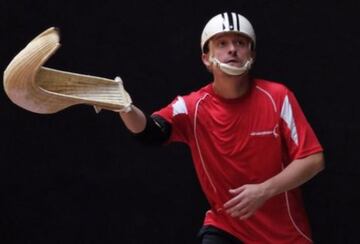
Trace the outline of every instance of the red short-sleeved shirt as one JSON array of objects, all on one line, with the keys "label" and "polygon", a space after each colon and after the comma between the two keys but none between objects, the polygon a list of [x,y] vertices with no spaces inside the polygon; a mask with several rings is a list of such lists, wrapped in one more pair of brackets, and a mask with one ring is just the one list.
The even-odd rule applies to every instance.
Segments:
[{"label": "red short-sleeved shirt", "polygon": [[177,97],[171,104],[154,113],[166,119],[172,126],[172,131],[169,142],[178,141],[189,145],[197,174],[202,188],[212,208],[206,213],[204,224],[215,226],[228,232],[247,243],[307,243],[311,242],[310,230],[306,214],[304,210],[300,193],[298,188],[278,195],[268,200],[253,216],[246,220],[241,220],[229,216],[222,209],[223,204],[231,198],[228,190],[245,184],[260,183],[276,175],[293,160],[301,158],[323,150],[294,96],[285,86],[278,83],[253,79],[248,94],[238,99],[224,99],[215,94],[210,84],[191,94]]}]

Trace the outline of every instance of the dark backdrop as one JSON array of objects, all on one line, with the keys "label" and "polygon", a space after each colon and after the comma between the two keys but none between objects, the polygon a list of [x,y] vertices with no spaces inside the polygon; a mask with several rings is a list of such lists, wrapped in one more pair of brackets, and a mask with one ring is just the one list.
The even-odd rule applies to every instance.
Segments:
[{"label": "dark backdrop", "polygon": [[[207,20],[216,14],[226,10],[234,10],[248,17],[253,24],[257,35],[257,60],[254,72],[256,76],[284,83],[294,91],[325,149],[327,169],[304,186],[305,203],[310,216],[315,243],[358,243],[358,220],[360,164],[356,152],[359,147],[358,139],[360,135],[357,93],[358,49],[359,35],[356,2],[337,1],[259,0],[240,1],[173,1],[165,0],[139,1],[42,1],[0,1],[0,67],[3,71],[12,58],[35,36],[50,26],[60,27],[62,46],[46,65],[53,68],[111,78],[117,75],[121,76],[136,105],[149,113],[167,104],[178,94],[185,94],[204,85],[212,79],[200,61],[200,34]],[[207,205],[194,173],[189,151],[184,145],[176,144],[161,148],[146,148],[134,141],[123,126],[117,114],[107,111],[96,114],[91,106],[75,106],[52,115],[42,115],[31,113],[13,104],[0,89],[0,243],[195,243],[195,236],[201,224]]]}]

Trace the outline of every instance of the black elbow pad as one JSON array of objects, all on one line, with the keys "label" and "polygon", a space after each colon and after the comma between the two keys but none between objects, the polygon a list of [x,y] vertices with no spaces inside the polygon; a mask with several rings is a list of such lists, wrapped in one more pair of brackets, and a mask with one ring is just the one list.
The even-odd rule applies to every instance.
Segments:
[{"label": "black elbow pad", "polygon": [[156,115],[150,115],[152,116],[147,116],[147,119],[145,128],[142,132],[134,134],[133,134],[135,138],[143,144],[150,145],[161,145],[165,143],[169,138],[171,134],[171,124],[165,120],[165,119],[160,116]]}]

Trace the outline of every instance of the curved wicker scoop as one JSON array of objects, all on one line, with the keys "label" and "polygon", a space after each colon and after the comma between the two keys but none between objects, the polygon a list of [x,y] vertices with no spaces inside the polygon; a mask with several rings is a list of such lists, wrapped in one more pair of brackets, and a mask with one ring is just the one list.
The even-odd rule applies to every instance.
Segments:
[{"label": "curved wicker scoop", "polygon": [[131,104],[131,98],[124,89],[122,82],[115,81],[110,79],[62,71],[48,68],[42,66],[55,52],[60,46],[59,42],[60,38],[57,29],[52,27],[43,32],[32,40],[19,54],[17,54],[4,71],[4,88],[6,93],[12,102],[23,108],[32,112],[44,114],[54,113],[76,104],[88,104],[97,107],[115,110],[120,110]]}]

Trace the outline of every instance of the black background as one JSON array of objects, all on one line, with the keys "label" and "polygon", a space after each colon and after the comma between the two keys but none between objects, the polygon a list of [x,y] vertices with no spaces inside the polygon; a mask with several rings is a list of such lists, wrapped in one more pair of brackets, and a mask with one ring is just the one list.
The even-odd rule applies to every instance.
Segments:
[{"label": "black background", "polygon": [[[169,103],[176,95],[185,94],[202,86],[211,81],[211,76],[202,65],[200,57],[200,33],[208,19],[223,11],[235,11],[247,16],[254,26],[257,36],[257,59],[254,71],[257,77],[283,82],[294,91],[304,111],[325,149],[326,159],[326,170],[304,185],[305,204],[310,217],[315,243],[359,243],[358,222],[360,164],[356,152],[359,148],[359,108],[357,84],[359,34],[357,2],[337,1],[260,0],[244,1],[171,1],[167,0],[97,1],[17,1],[0,1],[0,69],[4,70],[13,57],[36,35],[51,26],[60,27],[62,47],[45,65],[56,69],[111,78],[120,75],[135,104],[149,113]],[[83,105],[75,106],[51,115],[41,115],[29,112],[13,104],[1,88],[0,95],[0,243],[196,243],[195,236],[202,223],[207,204],[198,184],[187,146],[176,144],[160,148],[146,148],[135,142],[127,132],[117,114],[107,111],[96,114],[92,107]]]}]

